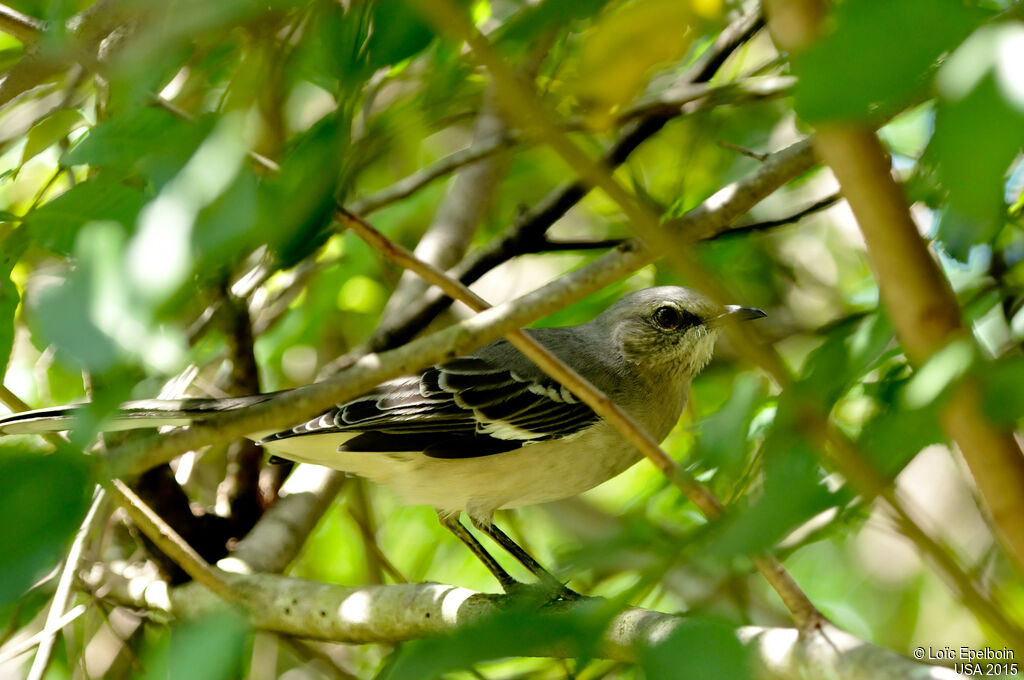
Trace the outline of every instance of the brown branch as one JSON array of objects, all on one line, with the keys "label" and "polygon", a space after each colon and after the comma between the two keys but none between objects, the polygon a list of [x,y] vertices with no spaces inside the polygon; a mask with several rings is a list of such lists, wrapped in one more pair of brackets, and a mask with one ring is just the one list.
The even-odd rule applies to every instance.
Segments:
[{"label": "brown branch", "polygon": [[[910,361],[919,367],[943,347],[956,340],[974,342],[962,319],[960,309],[951,287],[913,221],[906,198],[891,174],[891,164],[874,131],[864,124],[838,123],[818,125],[814,143],[823,160],[832,168],[863,233],[885,307]],[[979,386],[968,378],[954,389],[942,411],[942,423],[947,435],[957,443],[974,478],[997,533],[1022,573],[1024,569],[1024,453],[1013,430],[993,424],[983,413]],[[824,7],[816,0],[789,2],[771,1],[773,36],[781,47],[791,52],[802,50],[814,41],[820,29]]]}]

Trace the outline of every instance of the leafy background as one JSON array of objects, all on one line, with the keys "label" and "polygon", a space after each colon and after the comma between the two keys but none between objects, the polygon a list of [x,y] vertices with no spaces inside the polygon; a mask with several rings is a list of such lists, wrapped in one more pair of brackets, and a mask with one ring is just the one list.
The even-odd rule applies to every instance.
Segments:
[{"label": "leafy background", "polygon": [[[789,62],[761,30],[715,73],[712,85],[783,82],[769,97],[731,97],[675,116],[616,171],[617,177],[667,217],[679,215],[758,166],[756,154],[782,148],[807,132],[807,124],[866,119],[877,125],[922,228],[955,289],[984,356],[949,350],[915,373],[893,337],[854,222],[827,170],[812,171],[773,195],[740,221],[744,228],[695,246],[737,300],[769,312],[759,328],[801,379],[782,393],[726,344],[694,386],[687,413],[663,446],[730,505],[725,518],[709,524],[646,462],[579,498],[498,515],[500,524],[580,591],[692,617],[677,640],[635,666],[597,660],[504,659],[522,648],[492,642],[532,629],[530,618],[512,614],[452,639],[395,646],[320,645],[318,656],[232,619],[162,623],[81,592],[87,610],[60,639],[46,677],[321,677],[450,673],[452,677],[744,677],[730,628],[747,623],[786,625],[788,617],[746,556],[773,548],[813,601],[840,627],[893,650],[1005,644],[936,573],[888,516],[826,466],[795,420],[793,403],[811,396],[909,500],[926,525],[1017,627],[1024,618],[1023,584],[979,510],[971,479],[940,433],[935,416],[950,382],[967,373],[982,378],[989,417],[1016,426],[1024,412],[1022,214],[1024,122],[1023,18],[1016,3],[949,0],[848,0],[833,7],[825,39]],[[196,395],[269,391],[305,384],[371,339],[401,272],[330,219],[335,205],[357,206],[468,144],[489,94],[488,77],[464,48],[403,1],[179,1],[98,4],[117,30],[92,61],[80,55],[91,36],[74,22],[89,2],[12,2],[10,7],[46,23],[35,38],[0,33],[0,256],[0,354],[8,358],[3,388],[35,408],[84,398],[86,373],[95,405],[71,433],[80,448],[93,440],[99,422],[122,399],[156,396],[171,377],[184,374]],[[623,112],[661,98],[736,14],[736,6],[715,1],[591,0],[576,3],[479,0],[459,5],[510,65],[527,74],[573,140],[596,154],[623,132]],[[102,466],[75,452],[44,453],[38,439],[5,439],[0,456],[0,606],[9,644],[38,631],[56,582],[52,573],[83,517]],[[401,576],[494,591],[489,573],[436,524],[432,509],[400,506],[390,493],[351,479],[288,571],[307,578],[354,585],[393,579],[362,526]],[[550,149],[511,127],[469,248],[487,244],[574,175]],[[506,301],[600,255],[604,248],[549,248],[518,257],[484,276],[474,288],[491,303]],[[446,175],[363,213],[378,229],[414,249],[450,187]],[[229,516],[240,508],[219,484],[232,475],[227,451],[215,448],[175,469],[197,517]],[[606,196],[592,192],[547,232],[550,240],[603,245],[630,234],[628,223]],[[584,322],[625,292],[653,284],[687,284],[686,274],[658,263],[539,323],[557,325]],[[144,561],[143,546],[112,512],[90,550],[90,559]],[[33,88],[11,99],[4,87],[31,65],[53,65]],[[585,617],[564,630],[537,629],[523,644],[562,635],[589,641],[595,624]],[[251,331],[258,382],[237,377],[246,356],[237,318]],[[3,673],[24,674],[30,653],[3,660]]]}]

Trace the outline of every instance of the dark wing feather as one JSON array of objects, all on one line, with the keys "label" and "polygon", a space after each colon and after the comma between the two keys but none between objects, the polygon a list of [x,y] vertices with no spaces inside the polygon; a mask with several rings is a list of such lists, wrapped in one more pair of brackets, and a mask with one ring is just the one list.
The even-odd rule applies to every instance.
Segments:
[{"label": "dark wing feather", "polygon": [[337,407],[312,420],[264,439],[265,443],[290,437],[345,432],[360,432],[342,446],[342,450],[375,452],[422,451],[428,456],[442,458],[462,458],[483,456],[508,451],[530,443],[568,436],[583,430],[597,420],[596,414],[557,383],[545,377],[523,378],[515,372],[476,357],[463,357],[426,370],[421,375],[402,378],[384,383],[372,392]]}]

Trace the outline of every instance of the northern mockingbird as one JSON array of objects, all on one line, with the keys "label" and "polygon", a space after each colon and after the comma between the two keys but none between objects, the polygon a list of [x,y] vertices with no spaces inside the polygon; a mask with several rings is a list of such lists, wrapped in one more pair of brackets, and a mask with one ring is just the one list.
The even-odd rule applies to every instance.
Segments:
[{"label": "northern mockingbird", "polygon": [[[548,502],[579,494],[615,476],[637,462],[643,455],[585,404],[543,372],[505,340],[497,340],[468,355],[429,368],[419,374],[389,380],[367,393],[287,430],[249,435],[277,457],[326,466],[365,477],[392,489],[406,503],[434,506],[442,523],[479,557],[507,591],[518,584],[458,520],[461,512],[544,582],[571,594],[518,545],[492,523],[494,510]],[[690,380],[709,362],[720,327],[726,319],[748,320],[766,316],[760,309],[735,306],[722,307],[688,288],[665,286],[642,290],[623,297],[595,319],[581,326],[533,329],[526,332],[604,392],[659,442],[666,437],[679,418],[688,397]],[[125,404],[107,429],[184,425],[222,411],[257,403],[272,394],[230,399],[145,400]],[[0,434],[37,433],[68,428],[75,406],[26,412],[0,419]]]}]

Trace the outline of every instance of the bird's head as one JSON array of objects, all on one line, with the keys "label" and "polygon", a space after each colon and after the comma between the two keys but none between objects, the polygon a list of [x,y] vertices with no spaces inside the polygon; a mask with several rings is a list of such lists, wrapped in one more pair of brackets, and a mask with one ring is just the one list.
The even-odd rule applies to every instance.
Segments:
[{"label": "bird's head", "polygon": [[661,370],[693,377],[711,360],[715,340],[723,324],[730,320],[749,320],[766,316],[764,312],[756,308],[719,305],[708,298],[690,289],[672,286],[661,286],[638,291],[622,298],[594,320],[594,324],[610,335],[614,343],[629,363],[644,365],[647,370]]}]

